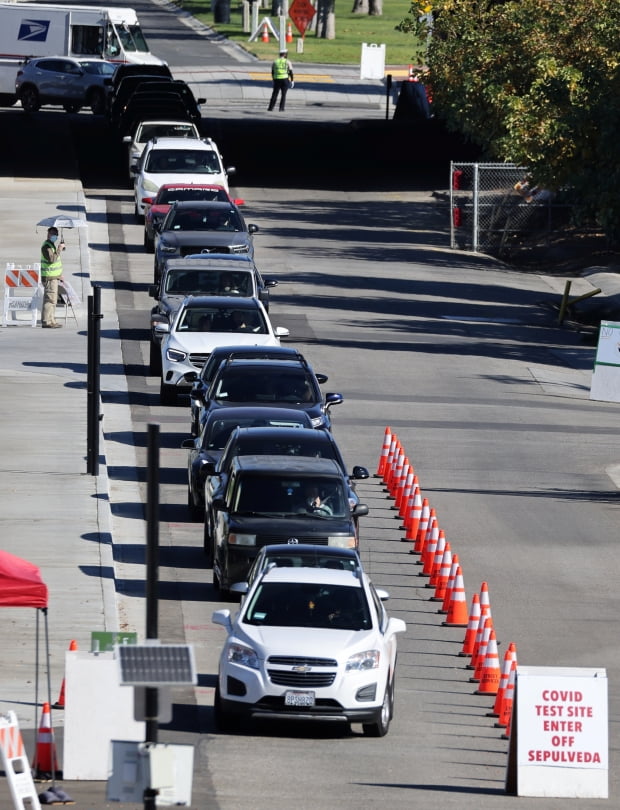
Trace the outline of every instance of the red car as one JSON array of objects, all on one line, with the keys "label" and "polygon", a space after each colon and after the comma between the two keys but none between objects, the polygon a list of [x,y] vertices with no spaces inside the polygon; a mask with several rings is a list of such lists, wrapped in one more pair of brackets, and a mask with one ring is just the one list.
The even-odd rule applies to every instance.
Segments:
[{"label": "red car", "polygon": [[146,206],[144,220],[144,247],[147,252],[154,253],[154,237],[156,226],[162,222],[172,203],[179,201],[213,201],[230,202],[236,205],[244,204],[244,199],[235,199],[231,197],[223,186],[214,184],[164,184],[159,189],[156,196],[143,198],[143,202]]}]

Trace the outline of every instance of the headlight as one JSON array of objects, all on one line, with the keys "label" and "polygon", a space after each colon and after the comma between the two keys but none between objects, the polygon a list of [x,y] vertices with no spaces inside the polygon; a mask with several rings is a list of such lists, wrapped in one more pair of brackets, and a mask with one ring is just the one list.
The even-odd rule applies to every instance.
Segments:
[{"label": "headlight", "polygon": [[179,350],[169,348],[166,352],[167,359],[173,362],[180,362],[184,361],[187,357],[187,353]]},{"label": "headlight", "polygon": [[322,414],[321,416],[312,418],[311,421],[313,429],[314,428],[318,428],[325,424],[325,418]]},{"label": "headlight", "polygon": [[231,248],[231,252],[236,254],[243,253],[247,253],[249,252],[249,248],[248,246],[244,244],[245,245],[233,245]]},{"label": "headlight", "polygon": [[356,540],[355,536],[342,536],[337,535],[333,536],[328,536],[328,545],[341,548],[356,548]]},{"label": "headlight", "polygon": [[163,253],[175,253],[177,250],[177,246],[167,243],[162,239],[160,239],[159,247]]},{"label": "headlight", "polygon": [[249,546],[256,546],[256,534],[246,534],[232,533],[228,535],[228,543],[232,545]]},{"label": "headlight", "polygon": [[143,196],[152,196],[154,197],[159,189],[159,185],[148,178],[144,178],[143,187],[144,192],[151,192],[153,193],[148,193]]},{"label": "headlight", "polygon": [[252,648],[236,643],[232,643],[228,646],[227,653],[227,662],[234,663],[256,669],[259,669],[259,660],[257,654]]},{"label": "headlight", "polygon": [[354,655],[349,658],[346,664],[345,671],[364,671],[378,668],[380,660],[380,650],[368,650]]}]

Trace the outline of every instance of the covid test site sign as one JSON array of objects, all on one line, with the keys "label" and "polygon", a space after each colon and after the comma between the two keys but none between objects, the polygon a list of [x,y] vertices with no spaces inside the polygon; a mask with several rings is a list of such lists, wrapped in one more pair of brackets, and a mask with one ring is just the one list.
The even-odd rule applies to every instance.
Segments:
[{"label": "covid test site sign", "polygon": [[607,677],[605,669],[533,667],[518,666],[517,671],[514,712],[512,722],[506,787],[508,792],[521,796],[572,798],[608,798],[608,710]]}]

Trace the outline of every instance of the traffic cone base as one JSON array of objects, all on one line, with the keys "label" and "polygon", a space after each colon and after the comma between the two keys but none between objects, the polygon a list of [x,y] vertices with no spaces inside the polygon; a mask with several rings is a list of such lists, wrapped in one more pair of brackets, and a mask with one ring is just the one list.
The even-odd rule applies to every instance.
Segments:
[{"label": "traffic cone base", "polygon": [[56,752],[56,748],[53,731],[51,724],[51,712],[49,703],[44,703],[39,727],[37,737],[35,753],[32,765],[35,779],[53,779],[57,776],[61,779]]}]

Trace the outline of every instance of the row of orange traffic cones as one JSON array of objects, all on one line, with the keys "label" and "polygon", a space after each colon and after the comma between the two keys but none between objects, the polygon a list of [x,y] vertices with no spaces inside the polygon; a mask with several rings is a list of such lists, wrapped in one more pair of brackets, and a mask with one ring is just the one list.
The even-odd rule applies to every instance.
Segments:
[{"label": "row of orange traffic cones", "polygon": [[420,557],[416,564],[423,566],[419,576],[429,577],[426,587],[434,589],[431,600],[443,602],[438,613],[447,614],[443,626],[467,628],[460,656],[470,656],[471,660],[467,667],[474,671],[470,680],[478,685],[477,694],[496,696],[491,716],[498,717],[497,725],[506,729],[505,737],[509,735],[516,671],[516,645],[510,644],[500,668],[497,640],[491,615],[488,585],[483,581],[480,592],[475,594],[468,612],[463,573],[458,556],[453,550],[443,530],[439,528],[436,512],[422,495],[417,476],[397,436],[386,426],[376,477],[382,478],[389,497],[394,499],[394,507],[403,523],[405,535],[401,540],[413,544],[409,552]]},{"label": "row of orange traffic cones", "polygon": [[[269,30],[267,22],[264,22],[262,27],[261,36],[261,40],[264,44],[269,42]],[[293,42],[292,25],[288,22],[285,37],[286,44]]]}]

